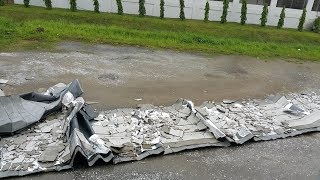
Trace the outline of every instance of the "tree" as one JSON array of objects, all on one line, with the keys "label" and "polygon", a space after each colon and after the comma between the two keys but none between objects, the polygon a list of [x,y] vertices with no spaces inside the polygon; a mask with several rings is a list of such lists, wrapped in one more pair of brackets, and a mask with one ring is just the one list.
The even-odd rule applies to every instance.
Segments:
[{"label": "tree", "polygon": [[260,20],[261,20],[261,26],[264,26],[262,27],[266,26],[268,13],[268,5],[266,2],[263,7],[263,9]]},{"label": "tree", "polygon": [[180,16],[179,16],[181,20],[184,20],[185,19],[184,6],[185,8],[184,1],[185,0],[180,0]]},{"label": "tree", "polygon": [[50,0],[44,0],[46,8],[46,9],[51,10],[52,8],[52,1]]},{"label": "tree", "polygon": [[280,16],[277,26],[278,29],[282,28],[284,24],[285,14],[285,6],[283,6]]},{"label": "tree", "polygon": [[30,0],[24,0],[24,5],[25,7],[29,7],[30,5],[29,6]]},{"label": "tree", "polygon": [[4,0],[0,0],[0,6],[4,6],[5,4]]},{"label": "tree", "polygon": [[319,33],[320,31],[320,17],[316,18],[318,19],[315,19],[313,26],[313,30],[314,32]]},{"label": "tree", "polygon": [[229,5],[229,0],[223,0],[223,9],[221,19],[220,23],[221,22],[222,23],[226,23],[227,21],[227,17]]},{"label": "tree", "polygon": [[76,11],[77,9],[77,5],[76,0],[70,0],[70,10],[72,11]]},{"label": "tree", "polygon": [[246,22],[247,18],[247,1],[246,0],[242,0],[241,14],[240,18],[241,16],[241,23],[243,26]]},{"label": "tree", "polygon": [[93,0],[94,10],[94,12],[99,13],[100,12],[99,9],[99,1],[97,0]]},{"label": "tree", "polygon": [[209,16],[209,12],[210,8],[209,3],[207,0],[205,7],[204,21],[207,22],[208,22]]},{"label": "tree", "polygon": [[118,9],[118,15],[122,15],[123,13],[122,1],[120,0],[116,0]]},{"label": "tree", "polygon": [[146,12],[145,5],[145,0],[139,0],[139,16],[145,16]]},{"label": "tree", "polygon": [[164,0],[160,0],[160,18],[163,19],[164,17],[164,10],[165,12],[164,7],[165,4]]},{"label": "tree", "polygon": [[301,16],[299,20],[298,31],[301,31],[299,32],[303,31],[303,27],[305,22],[306,16],[306,11],[307,13],[306,8],[304,8]]}]

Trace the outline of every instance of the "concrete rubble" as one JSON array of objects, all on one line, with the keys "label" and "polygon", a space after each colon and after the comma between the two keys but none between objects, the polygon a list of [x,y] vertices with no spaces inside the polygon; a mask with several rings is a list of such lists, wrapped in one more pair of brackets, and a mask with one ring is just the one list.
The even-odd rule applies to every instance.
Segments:
[{"label": "concrete rubble", "polygon": [[5,94],[1,88],[0,91],[0,97],[5,96]]},{"label": "concrete rubble", "polygon": [[80,155],[86,158],[88,166],[92,166],[98,159],[115,164],[123,162],[140,160],[151,155],[169,154],[185,150],[206,147],[227,147],[233,144],[243,144],[249,141],[256,141],[269,140],[294,136],[308,132],[320,130],[320,96],[313,92],[301,94],[293,93],[285,96],[275,95],[270,96],[265,100],[247,100],[243,101],[231,100],[225,100],[219,103],[208,101],[195,108],[191,101],[180,99],[173,105],[166,107],[147,104],[140,105],[136,108],[124,108],[105,111],[95,114],[81,97],[75,98],[67,92],[61,100],[64,105],[59,112],[29,126],[23,130],[10,136],[2,136],[0,143],[0,177],[21,176],[37,172],[56,171],[71,168],[76,158]]},{"label": "concrete rubble", "polygon": [[5,84],[9,82],[9,80],[4,79],[0,79],[0,84]]}]

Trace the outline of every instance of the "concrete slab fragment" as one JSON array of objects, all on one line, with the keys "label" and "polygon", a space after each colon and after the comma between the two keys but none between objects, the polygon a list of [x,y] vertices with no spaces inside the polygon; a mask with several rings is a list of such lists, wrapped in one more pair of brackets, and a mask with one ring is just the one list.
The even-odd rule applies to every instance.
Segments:
[{"label": "concrete slab fragment", "polygon": [[9,169],[11,165],[11,161],[10,163],[6,163],[6,164],[2,166],[1,171],[3,172],[9,170]]},{"label": "concrete slab fragment", "polygon": [[4,79],[0,79],[0,84],[7,84],[9,80]]},{"label": "concrete slab fragment", "polygon": [[203,116],[208,116],[208,114],[205,110],[205,109],[199,107],[195,107],[195,109],[197,112],[198,113],[199,113]]},{"label": "concrete slab fragment", "polygon": [[205,119],[201,114],[197,113],[196,116],[209,128],[210,132],[212,132],[217,139],[225,137],[226,135],[218,128],[209,120]]},{"label": "concrete slab fragment", "polygon": [[276,101],[276,104],[283,106],[283,107],[289,103],[289,102],[285,96],[282,96],[281,98]]},{"label": "concrete slab fragment", "polygon": [[174,136],[181,137],[183,136],[183,131],[181,130],[179,130],[171,128],[169,134],[170,134]]},{"label": "concrete slab fragment", "polygon": [[18,137],[13,139],[14,143],[14,144],[19,145],[20,145],[26,141],[27,141],[26,137],[24,136],[20,136]]},{"label": "concrete slab fragment", "polygon": [[13,163],[22,163],[24,161],[25,157],[24,155],[20,155],[11,162]]},{"label": "concrete slab fragment", "polygon": [[5,96],[5,94],[1,88],[0,90],[0,97],[3,96]]},{"label": "concrete slab fragment", "polygon": [[320,125],[320,110],[316,110],[309,115],[305,116],[302,118],[298,120],[290,121],[288,121],[288,126],[292,128],[300,130],[301,129],[306,129],[310,128],[319,127]]},{"label": "concrete slab fragment", "polygon": [[30,141],[30,143],[29,141],[24,149],[25,151],[29,151],[29,152],[33,150],[35,146],[36,142],[34,141]]},{"label": "concrete slab fragment", "polygon": [[41,132],[45,133],[49,133],[52,129],[52,127],[47,125],[41,128]]},{"label": "concrete slab fragment", "polygon": [[128,137],[110,137],[106,138],[108,139],[110,143],[113,143],[111,144],[115,147],[124,147],[122,146],[126,143],[131,143],[131,139]]},{"label": "concrete slab fragment", "polygon": [[236,100],[234,100],[224,99],[223,102],[225,104],[232,104],[236,102]]},{"label": "concrete slab fragment", "polygon": [[55,161],[58,155],[64,148],[65,147],[60,145],[60,146],[54,145],[56,146],[48,146],[46,149],[41,155],[38,160],[40,162],[51,162]]},{"label": "concrete slab fragment", "polygon": [[247,141],[253,138],[253,135],[247,128],[241,127],[238,131],[233,138],[237,144],[242,144]]}]

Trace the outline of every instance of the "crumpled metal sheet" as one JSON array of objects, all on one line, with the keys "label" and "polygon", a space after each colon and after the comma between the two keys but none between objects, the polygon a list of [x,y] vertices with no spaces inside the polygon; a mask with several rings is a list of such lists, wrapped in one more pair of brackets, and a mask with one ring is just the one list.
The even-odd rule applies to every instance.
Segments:
[{"label": "crumpled metal sheet", "polygon": [[61,100],[65,93],[70,92],[72,93],[74,97],[79,97],[83,92],[83,91],[78,80],[75,80],[66,86],[62,86],[54,87],[49,88],[46,94],[42,94],[33,92],[25,94],[0,97],[0,134],[4,134],[13,133],[17,131],[27,127],[43,118],[49,114],[61,109]]},{"label": "crumpled metal sheet", "polygon": [[[74,164],[75,158],[79,155],[83,156],[87,161],[88,165],[91,166],[98,160],[102,160],[107,163],[113,159],[113,155],[110,149],[104,146],[104,142],[95,134],[89,121],[97,117],[97,113],[88,105],[84,101],[82,97],[79,97],[83,92],[77,79],[66,86],[61,84],[52,87],[44,94],[34,93],[30,93],[19,96],[12,96],[4,97],[1,102],[7,113],[15,110],[20,113],[20,121],[12,121],[7,123],[10,129],[2,132],[13,132],[20,129],[25,129],[12,137],[0,139],[0,177],[19,176],[45,171],[58,171],[71,168]],[[78,97],[71,102],[72,106],[69,110],[56,119],[50,120],[46,120],[42,123],[35,123],[38,121],[46,115],[61,109],[63,96],[70,92],[74,97]],[[12,119],[14,120],[19,119],[15,116],[7,116],[5,120]],[[36,124],[28,129],[25,128],[34,123]],[[4,130],[7,127],[3,126]]]},{"label": "crumpled metal sheet", "polygon": [[[92,166],[96,161],[100,159],[104,161],[104,162],[108,162],[112,160],[113,156],[112,152],[109,148],[105,147],[103,143],[99,143],[100,139],[95,133],[89,121],[90,121],[97,117],[97,113],[95,113],[91,107],[85,104],[82,104],[82,102],[78,102],[75,106],[73,110],[79,110],[75,113],[72,113],[67,117],[70,118],[70,122],[66,121],[68,125],[68,128],[66,134],[67,139],[69,146],[69,152],[71,152],[70,156],[70,160],[63,164],[65,167],[67,163],[72,168],[75,157],[80,153],[86,159],[89,166]],[[71,114],[74,117],[70,117]]]}]

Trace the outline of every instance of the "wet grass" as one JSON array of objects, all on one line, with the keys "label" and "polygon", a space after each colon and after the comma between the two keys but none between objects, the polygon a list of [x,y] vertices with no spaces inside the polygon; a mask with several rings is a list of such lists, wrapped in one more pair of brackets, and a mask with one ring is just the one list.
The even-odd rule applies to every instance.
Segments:
[{"label": "wet grass", "polygon": [[[141,17],[130,15],[120,15],[109,13],[102,13],[98,14],[88,11],[83,11],[71,12],[65,9],[57,9],[49,10],[39,7],[35,7],[25,8],[19,5],[12,5],[0,7],[0,50],[3,51],[45,49],[53,48],[55,43],[63,41],[76,41],[92,43],[101,43],[116,44],[135,45],[154,48],[164,48],[192,52],[202,52],[210,54],[230,54],[245,55],[263,58],[281,57],[282,58],[290,58],[320,61],[320,35],[309,31],[299,32],[294,29],[277,29],[273,27],[261,27],[254,25],[242,25],[235,23],[220,24],[219,22],[210,22],[206,23],[200,20],[189,20],[181,21],[178,19],[166,19],[162,20],[156,17]],[[40,27],[43,28],[43,32],[36,29]]]}]

